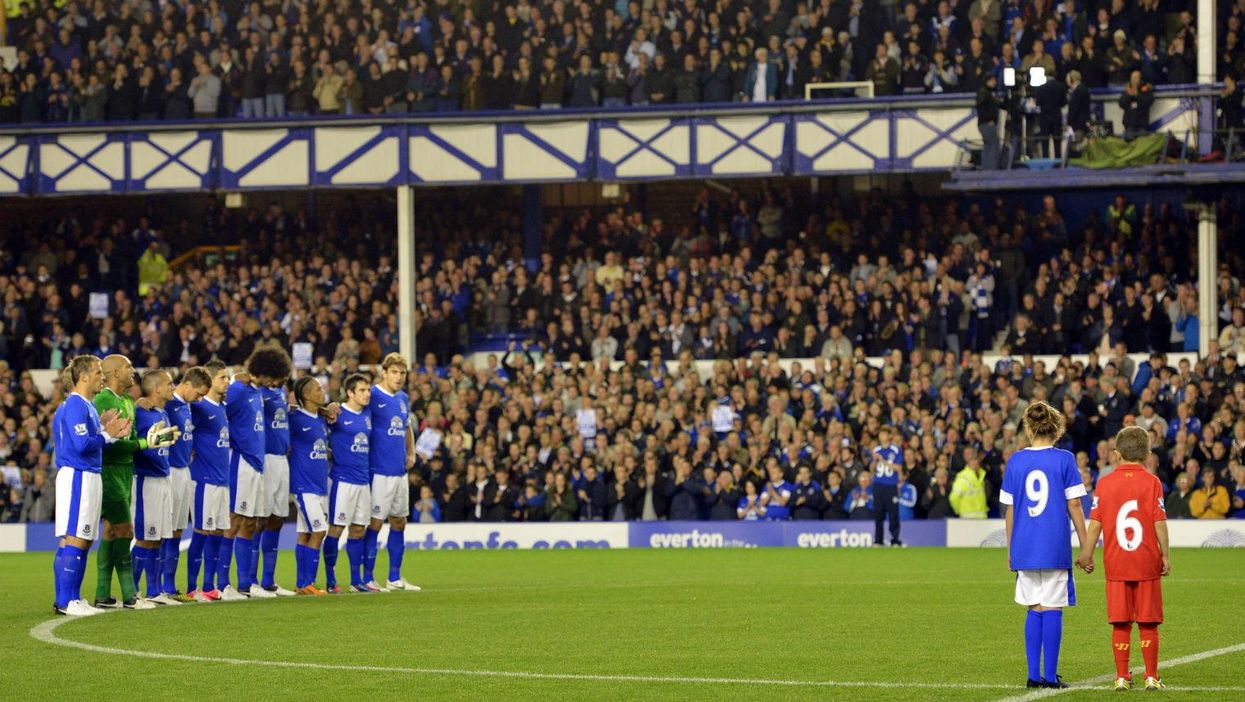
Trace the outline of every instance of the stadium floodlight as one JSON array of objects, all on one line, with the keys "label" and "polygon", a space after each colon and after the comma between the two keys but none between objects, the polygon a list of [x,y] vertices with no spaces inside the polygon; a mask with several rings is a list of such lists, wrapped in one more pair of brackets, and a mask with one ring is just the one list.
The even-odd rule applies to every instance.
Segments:
[{"label": "stadium floodlight", "polygon": [[1012,67],[1005,67],[1003,70],[1003,86],[1010,88],[1015,87],[1016,83],[1016,70]]},{"label": "stadium floodlight", "polygon": [[1038,66],[1034,66],[1029,69],[1029,86],[1035,88],[1040,87],[1046,83],[1047,79],[1044,67]]}]

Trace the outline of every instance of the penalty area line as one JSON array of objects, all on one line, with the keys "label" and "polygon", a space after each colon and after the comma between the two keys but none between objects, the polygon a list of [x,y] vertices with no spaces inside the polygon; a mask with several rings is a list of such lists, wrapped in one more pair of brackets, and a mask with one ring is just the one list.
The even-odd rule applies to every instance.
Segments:
[{"label": "penalty area line", "polygon": [[407,674],[412,675],[504,678],[513,679],[594,682],[631,682],[663,684],[710,685],[760,685],[815,688],[862,688],[952,690],[1004,690],[1015,686],[1002,684],[955,683],[913,683],[878,681],[805,681],[799,680],[610,674],[546,673],[536,672],[429,668],[338,664],[229,658],[134,650],[102,646],[66,639],[57,635],[56,630],[72,619],[58,618],[42,622],[30,630],[30,636],[43,643],[95,653],[152,659],[289,669],[304,669],[330,671]]},{"label": "penalty area line", "polygon": [[[1108,674],[1071,683],[1071,687],[1062,689],[1047,689],[1034,691],[1030,693],[1002,699],[998,702],[1025,702],[1050,697],[1068,692],[1089,689],[1115,680],[1115,674]],[[1217,657],[1245,651],[1245,642],[1179,657],[1166,661],[1160,661],[1160,674],[1163,670],[1173,667],[1190,664]],[[1168,689],[1175,691],[1232,691],[1241,690],[1245,688],[1221,687],[1172,686]],[[1136,681],[1136,674],[1144,671],[1144,667],[1133,667],[1132,672]]]}]

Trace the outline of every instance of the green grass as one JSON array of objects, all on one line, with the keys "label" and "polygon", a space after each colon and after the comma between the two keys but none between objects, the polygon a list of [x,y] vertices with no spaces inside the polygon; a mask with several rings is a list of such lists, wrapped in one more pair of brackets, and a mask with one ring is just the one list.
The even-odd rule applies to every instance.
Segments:
[{"label": "green grass", "polygon": [[[992,684],[1012,689],[946,689],[808,687],[656,681],[523,679],[431,673],[293,669],[199,661],[161,660],[80,650],[36,641],[29,630],[51,618],[51,554],[0,555],[0,682],[3,698],[17,701],[94,699],[161,700],[540,699],[658,700],[707,699],[993,700],[1024,692],[1023,610],[1011,602],[1013,583],[1002,551],[931,549],[840,551],[764,549],[704,551],[502,551],[409,553],[405,574],[425,592],[189,605],[146,612],[123,612],[63,623],[55,636],[105,647],[238,659],[407,668],[672,677]],[[1245,642],[1238,608],[1245,565],[1243,550],[1180,550],[1173,555],[1175,574],[1164,582],[1167,623],[1162,629],[1161,656],[1167,659]],[[1081,605],[1066,613],[1061,673],[1069,682],[1110,674],[1113,668],[1100,572],[1077,578]],[[1242,698],[1245,651],[1172,668],[1164,674],[1169,697],[1201,700]],[[1084,690],[1062,694],[1060,700],[1104,698],[1107,692]],[[282,560],[282,580],[292,582],[292,554]],[[1180,692],[1180,686],[1231,687],[1235,690]],[[90,563],[85,593],[93,593],[94,563]]]}]

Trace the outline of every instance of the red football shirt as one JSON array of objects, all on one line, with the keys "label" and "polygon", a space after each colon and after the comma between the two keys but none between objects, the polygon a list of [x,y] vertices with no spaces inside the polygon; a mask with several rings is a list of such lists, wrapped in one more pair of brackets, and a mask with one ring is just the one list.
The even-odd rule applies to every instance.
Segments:
[{"label": "red football shirt", "polygon": [[1120,464],[1115,471],[1099,481],[1093,497],[1090,519],[1101,523],[1104,546],[1104,572],[1107,580],[1132,581],[1150,580],[1161,578],[1161,554],[1154,523],[1166,520],[1161,482],[1138,464]]}]

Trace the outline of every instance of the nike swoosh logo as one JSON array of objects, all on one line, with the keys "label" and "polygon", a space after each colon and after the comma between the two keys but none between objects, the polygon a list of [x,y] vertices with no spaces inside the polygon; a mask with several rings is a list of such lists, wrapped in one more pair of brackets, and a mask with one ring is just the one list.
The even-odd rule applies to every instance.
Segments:
[{"label": "nike swoosh logo", "polygon": [[386,407],[387,405],[387,403],[380,403],[379,405],[378,403],[378,408],[382,409]]},{"label": "nike swoosh logo", "polygon": [[312,428],[310,427],[303,427],[302,426],[301,431],[308,431]]},{"label": "nike swoosh logo", "polygon": [[215,415],[212,415],[208,416],[209,421],[210,420],[212,420],[216,419],[216,417]]}]

